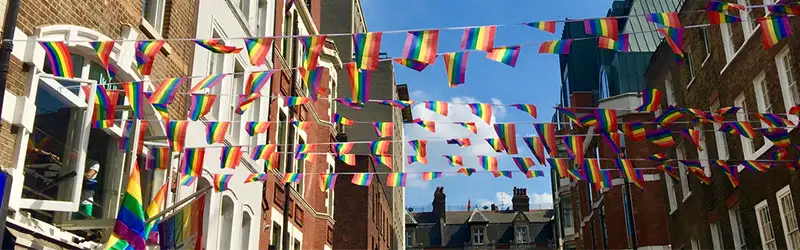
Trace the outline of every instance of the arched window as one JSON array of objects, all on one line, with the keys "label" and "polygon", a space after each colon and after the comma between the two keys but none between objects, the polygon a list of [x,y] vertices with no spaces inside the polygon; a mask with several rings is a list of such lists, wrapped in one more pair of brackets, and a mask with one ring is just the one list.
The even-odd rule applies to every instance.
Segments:
[{"label": "arched window", "polygon": [[233,227],[234,203],[232,199],[227,195],[223,195],[222,200],[219,219],[220,223],[219,232],[219,236],[218,240],[219,244],[219,249],[231,249],[231,234]]},{"label": "arched window", "polygon": [[250,249],[250,240],[251,226],[252,222],[250,214],[246,212],[243,212],[243,217],[240,232],[241,236],[240,241],[240,245],[239,249]]}]

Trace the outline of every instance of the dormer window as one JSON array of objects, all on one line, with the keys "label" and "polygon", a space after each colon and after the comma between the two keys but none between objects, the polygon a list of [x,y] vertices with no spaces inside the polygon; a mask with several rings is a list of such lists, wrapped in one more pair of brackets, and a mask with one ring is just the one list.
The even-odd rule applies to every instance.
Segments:
[{"label": "dormer window", "polygon": [[482,227],[476,227],[472,229],[473,240],[473,244],[476,245],[483,245],[485,241],[485,229]]},{"label": "dormer window", "polygon": [[529,236],[528,231],[528,227],[526,226],[516,226],[515,229],[516,243],[528,243],[528,238]]}]

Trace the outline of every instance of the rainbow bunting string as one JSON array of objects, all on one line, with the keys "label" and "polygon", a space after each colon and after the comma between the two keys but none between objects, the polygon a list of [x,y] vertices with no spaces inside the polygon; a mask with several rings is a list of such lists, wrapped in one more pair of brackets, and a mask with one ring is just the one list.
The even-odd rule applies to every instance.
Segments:
[{"label": "rainbow bunting string", "polygon": [[477,156],[479,163],[482,167],[488,171],[498,171],[498,159],[497,157],[489,156],[479,156],[481,155]]},{"label": "rainbow bunting string", "polygon": [[675,28],[682,28],[677,12],[662,12],[660,13],[651,13],[645,16],[648,21],[661,25],[668,27]]},{"label": "rainbow bunting string", "polygon": [[349,63],[345,65],[350,78],[351,90],[351,94],[354,103],[359,103],[362,105],[369,100],[370,97],[371,71],[362,70],[358,69],[354,63]]},{"label": "rainbow bunting string", "polygon": [[205,156],[205,148],[188,148],[184,150],[181,161],[180,173],[186,175],[196,176],[200,176],[202,172],[203,164]]},{"label": "rainbow bunting string", "polygon": [[402,58],[410,59],[417,62],[427,64],[433,64],[436,58],[438,43],[439,30],[426,30],[424,31],[409,31],[405,43]]},{"label": "rainbow bunting string", "polygon": [[494,125],[495,131],[496,131],[500,141],[507,154],[513,155],[518,153],[516,133],[516,128],[514,123],[499,123]]},{"label": "rainbow bunting string", "polygon": [[317,68],[318,64],[318,59],[321,54],[322,50],[324,46],[327,35],[318,35],[316,36],[307,36],[299,37],[298,39],[305,48],[306,53],[304,55],[302,61],[303,68],[310,69]]},{"label": "rainbow bunting string", "polygon": [[787,130],[783,128],[762,128],[761,131],[764,136],[769,140],[772,141],[775,146],[781,148],[788,148],[791,144],[791,140],[789,134]]},{"label": "rainbow bunting string", "polygon": [[775,45],[782,40],[792,35],[791,27],[787,16],[773,16],[769,17],[759,18],[756,19],[760,25],[762,33],[762,41],[764,45],[765,49],[769,49]]},{"label": "rainbow bunting string", "polygon": [[525,25],[544,31],[548,32],[552,34],[555,34],[556,28],[556,22],[554,21],[540,21],[538,22],[533,22],[525,23]]},{"label": "rainbow bunting string", "polygon": [[188,117],[191,121],[196,121],[205,116],[211,109],[216,99],[217,95],[203,94],[190,94],[190,103]]},{"label": "rainbow bunting string", "polygon": [[206,128],[206,142],[209,144],[220,143],[224,143],[226,133],[230,125],[230,122],[209,121]]},{"label": "rainbow bunting string", "polygon": [[245,46],[247,50],[250,61],[253,66],[258,66],[266,64],[267,55],[271,47],[273,42],[273,38],[246,38],[245,41]]},{"label": "rainbow bunting string", "polygon": [[422,180],[428,181],[440,178],[442,176],[442,172],[423,172],[422,175]]},{"label": "rainbow bunting string", "polygon": [[333,189],[336,183],[336,180],[338,176],[338,174],[320,174],[320,183],[321,183],[320,187],[322,192],[325,192],[330,189]]},{"label": "rainbow bunting string", "polygon": [[794,126],[795,124],[789,120],[784,118],[779,115],[770,113],[758,113],[754,115],[758,118],[758,119],[762,121],[770,127],[772,128],[776,128]]},{"label": "rainbow bunting string", "polygon": [[200,91],[207,88],[212,88],[221,82],[228,74],[212,74],[214,75],[209,75],[200,80],[200,81],[189,90],[189,93],[199,92]]},{"label": "rainbow bunting string", "polygon": [[469,51],[462,51],[460,52],[446,53],[442,55],[445,63],[445,66],[448,79],[449,87],[452,88],[465,83],[465,77]]},{"label": "rainbow bunting string", "polygon": [[240,161],[243,154],[242,147],[236,146],[231,147],[226,147],[222,148],[220,158],[220,162],[223,169],[234,169],[238,166]]},{"label": "rainbow bunting string", "polygon": [[538,53],[543,54],[569,54],[572,41],[572,39],[568,39],[564,40],[557,40],[547,41],[542,43],[539,48]]},{"label": "rainbow bunting string", "polygon": [[389,173],[387,176],[386,185],[390,187],[404,187],[406,186],[406,182],[407,174],[405,173]]},{"label": "rainbow bunting string", "polygon": [[502,63],[510,66],[515,68],[518,59],[521,48],[521,46],[506,46],[500,47],[492,48],[487,55],[488,59]]},{"label": "rainbow bunting string", "polygon": [[69,78],[73,78],[74,76],[73,66],[70,53],[65,43],[60,41],[58,42],[38,42],[43,47],[47,61],[49,61],[51,71],[54,76]]},{"label": "rainbow bunting string", "polygon": [[350,183],[361,186],[368,186],[370,185],[374,175],[369,173],[354,173]]},{"label": "rainbow bunting string", "polygon": [[214,187],[215,191],[219,192],[224,191],[229,189],[230,180],[232,179],[233,175],[234,174],[214,174],[213,177]]},{"label": "rainbow bunting string", "polygon": [[376,70],[379,62],[380,48],[383,32],[370,32],[368,33],[352,34],[353,43],[355,54],[355,63],[359,69],[368,70]]},{"label": "rainbow bunting string", "polygon": [[533,125],[539,137],[544,140],[540,140],[549,153],[551,157],[555,157],[557,153],[557,148],[555,136],[555,124],[549,123],[538,123]]},{"label": "rainbow bunting string", "polygon": [[617,39],[619,29],[616,17],[607,17],[605,18],[589,20],[584,20],[584,30],[587,35],[598,35],[613,39]]},{"label": "rainbow bunting string", "polygon": [[496,31],[496,26],[485,26],[481,27],[469,28],[465,29],[461,41],[461,50],[479,50],[488,52],[492,50],[494,44],[494,40]]}]

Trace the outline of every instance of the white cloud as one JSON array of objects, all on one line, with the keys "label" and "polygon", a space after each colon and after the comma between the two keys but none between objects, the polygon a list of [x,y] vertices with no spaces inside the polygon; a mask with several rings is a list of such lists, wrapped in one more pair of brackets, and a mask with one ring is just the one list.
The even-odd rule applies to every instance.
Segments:
[{"label": "white cloud", "polygon": [[530,201],[532,205],[531,208],[534,209],[552,209],[553,207],[553,199],[552,194],[548,193],[533,193],[529,195]]},{"label": "white cloud", "polygon": [[425,92],[421,90],[414,90],[408,95],[410,95],[410,99],[413,100],[418,101],[429,100],[429,95]]},{"label": "white cloud", "polygon": [[477,204],[480,209],[483,209],[483,207],[491,207],[492,204],[496,204],[500,209],[513,206],[512,205],[512,196],[509,194],[505,192],[497,192],[495,195],[495,200],[479,199],[477,200]]},{"label": "white cloud", "polygon": [[496,117],[495,122],[497,118],[503,118],[506,116],[507,112],[507,106],[504,105],[500,99],[496,98],[490,98],[491,102],[493,105],[494,116]]},{"label": "white cloud", "polygon": [[421,174],[410,173],[409,175],[408,173],[406,187],[422,189],[426,189],[430,186],[429,181],[422,180],[421,175]]}]

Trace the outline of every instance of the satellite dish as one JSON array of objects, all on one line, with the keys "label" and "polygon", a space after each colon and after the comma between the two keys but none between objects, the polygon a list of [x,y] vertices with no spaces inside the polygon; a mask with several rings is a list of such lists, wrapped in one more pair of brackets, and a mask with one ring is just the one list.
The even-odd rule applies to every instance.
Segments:
[{"label": "satellite dish", "polygon": [[487,206],[483,206],[483,209],[486,210],[490,207]]},{"label": "satellite dish", "polygon": [[408,208],[409,212],[413,212],[415,210],[412,208]]}]

